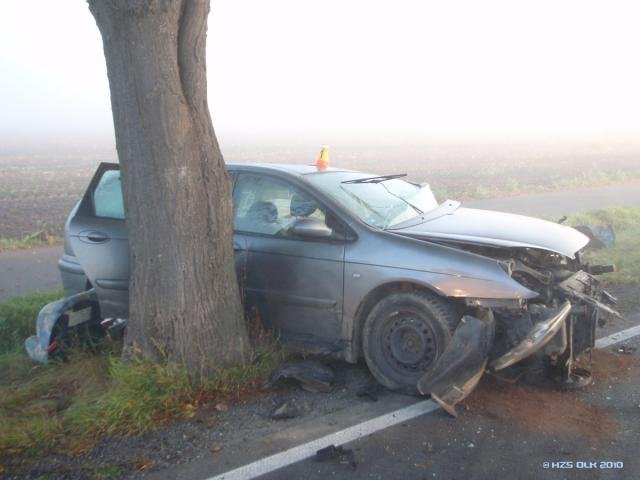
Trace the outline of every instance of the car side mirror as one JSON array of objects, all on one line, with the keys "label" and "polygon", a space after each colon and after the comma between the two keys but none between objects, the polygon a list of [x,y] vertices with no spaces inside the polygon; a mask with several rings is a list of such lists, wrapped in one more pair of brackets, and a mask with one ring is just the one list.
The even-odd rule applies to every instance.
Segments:
[{"label": "car side mirror", "polygon": [[298,218],[291,228],[290,232],[300,237],[315,238],[326,238],[332,236],[333,230],[326,225],[323,221],[312,218]]}]

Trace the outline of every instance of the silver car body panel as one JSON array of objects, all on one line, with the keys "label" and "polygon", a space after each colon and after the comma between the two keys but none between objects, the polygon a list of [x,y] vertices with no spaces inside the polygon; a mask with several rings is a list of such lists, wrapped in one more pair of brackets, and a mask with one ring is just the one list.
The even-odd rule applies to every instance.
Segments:
[{"label": "silver car body panel", "polygon": [[[461,208],[457,202],[447,202],[426,215],[427,222],[394,231],[383,230],[367,225],[305,179],[305,175],[322,174],[314,166],[299,165],[242,164],[227,166],[236,179],[244,173],[272,176],[297,186],[333,214],[342,223],[349,234],[343,238],[309,239],[286,239],[242,232],[234,232],[234,246],[238,276],[246,294],[276,313],[273,326],[295,335],[304,343],[304,333],[324,351],[349,361],[356,361],[359,355],[360,308],[375,292],[391,285],[414,285],[447,297],[483,299],[529,299],[538,295],[514,280],[497,260],[429,241],[442,239],[472,241],[487,245],[544,248],[572,257],[587,242],[587,237],[567,227],[522,216]],[[101,164],[83,200],[72,213],[64,234],[70,248],[60,265],[63,277],[73,275],[78,278],[68,278],[65,284],[76,288],[85,280],[95,287],[103,317],[128,317],[128,245],[125,221],[93,217],[90,203],[91,189],[104,171],[118,169],[118,164]],[[72,267],[75,259],[81,266],[85,277]],[[101,234],[96,242],[96,232]]]},{"label": "silver car body panel", "polygon": [[589,238],[575,229],[552,222],[530,217],[519,215],[486,210],[466,208],[450,209],[448,214],[436,216],[419,224],[393,230],[401,234],[419,238],[447,240],[506,247],[524,247],[540,249],[555,252],[574,259],[576,253],[588,243]]}]

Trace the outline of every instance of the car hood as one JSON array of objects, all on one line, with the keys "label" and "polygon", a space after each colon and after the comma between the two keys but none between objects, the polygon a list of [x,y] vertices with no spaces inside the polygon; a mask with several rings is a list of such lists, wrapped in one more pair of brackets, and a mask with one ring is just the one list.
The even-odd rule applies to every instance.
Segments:
[{"label": "car hood", "polygon": [[458,208],[458,202],[447,202],[430,214],[426,215],[421,223],[393,229],[394,233],[425,239],[437,240],[442,239],[486,245],[512,247],[528,247],[552,251],[571,258],[589,242],[588,237],[573,228],[536,218],[494,211],[466,208]]}]

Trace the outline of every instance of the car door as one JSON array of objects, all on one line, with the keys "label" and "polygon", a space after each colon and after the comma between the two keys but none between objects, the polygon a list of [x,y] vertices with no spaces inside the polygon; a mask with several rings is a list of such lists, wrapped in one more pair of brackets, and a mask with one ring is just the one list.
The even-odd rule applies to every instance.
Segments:
[{"label": "car door", "polygon": [[[101,163],[93,177],[74,215],[69,222],[69,238],[74,253],[91,284],[97,291],[102,317],[107,317],[128,318],[128,292],[129,274],[128,241],[120,177],[119,165],[112,163]],[[246,251],[244,239],[234,237],[235,264],[239,279],[246,275],[244,271]],[[233,184],[236,175],[230,171],[230,178]]]},{"label": "car door", "polygon": [[[274,328],[284,341],[291,346],[311,351],[329,353],[342,350],[342,322],[344,259],[344,241],[337,236],[322,238],[305,238],[291,234],[291,226],[301,216],[318,220],[327,221],[331,214],[308,192],[286,180],[260,173],[238,173],[234,191],[234,209],[235,239],[246,248],[245,266],[246,271],[242,287],[248,307],[257,306],[265,326]],[[295,207],[306,203],[305,211]]]},{"label": "car door", "polygon": [[128,289],[129,269],[128,244],[119,168],[118,164],[101,163],[93,177],[74,215],[70,220],[68,233],[73,251],[91,284],[97,290],[102,318],[118,317],[128,318]]}]

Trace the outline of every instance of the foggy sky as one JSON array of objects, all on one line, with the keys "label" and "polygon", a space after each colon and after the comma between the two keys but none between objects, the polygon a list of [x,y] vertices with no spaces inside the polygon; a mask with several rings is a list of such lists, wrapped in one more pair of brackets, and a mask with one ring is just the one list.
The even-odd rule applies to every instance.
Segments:
[{"label": "foggy sky", "polygon": [[[221,142],[272,137],[290,139],[310,136],[326,144],[342,138],[401,138],[408,141],[425,137],[569,134],[587,136],[595,133],[640,134],[640,66],[638,60],[640,5],[635,1],[579,0],[539,0],[534,2],[459,0],[213,0],[209,25],[208,58],[209,102],[215,127]],[[106,71],[99,32],[84,0],[0,0],[0,141],[3,145],[57,139],[112,143],[113,133]]]}]

